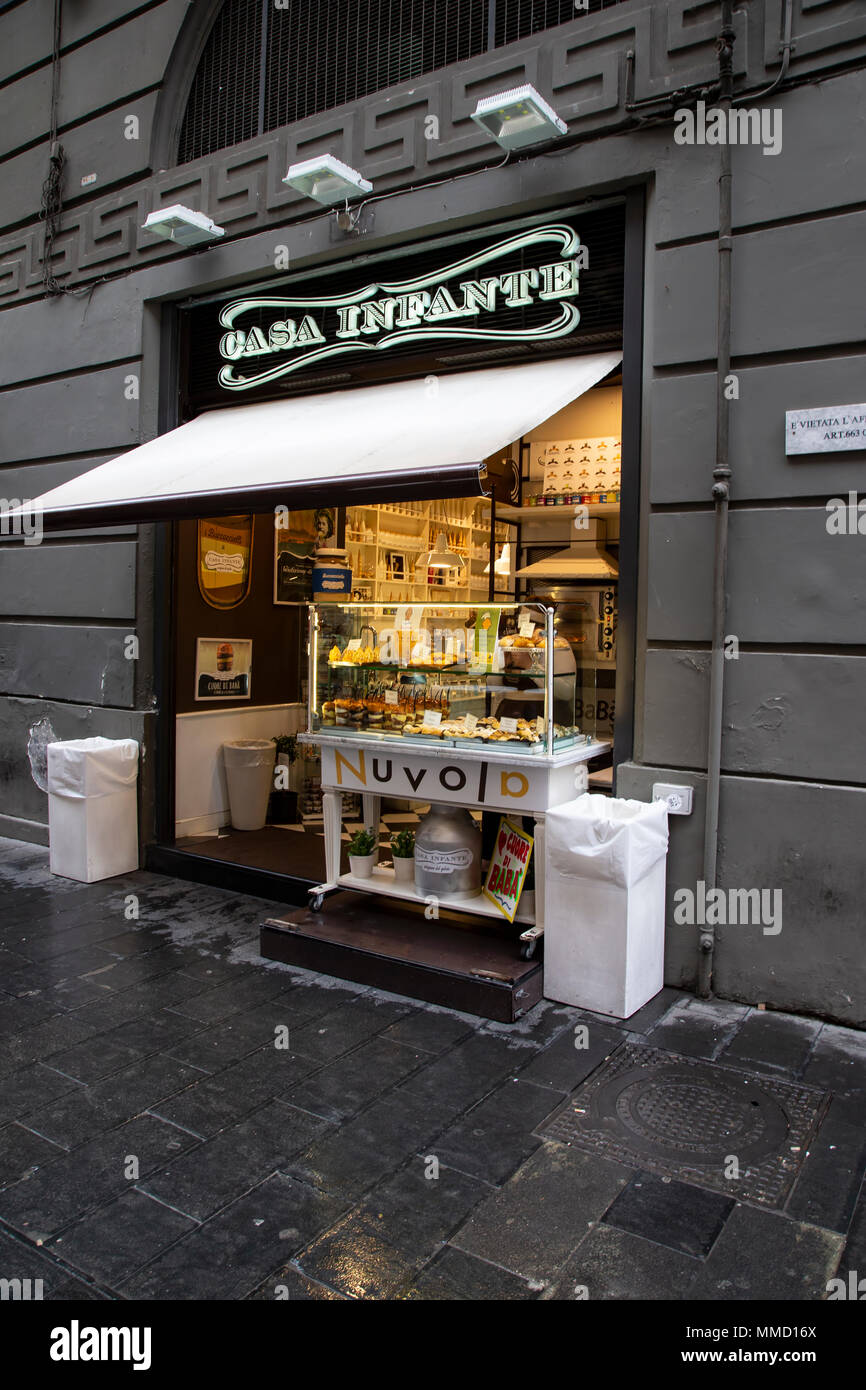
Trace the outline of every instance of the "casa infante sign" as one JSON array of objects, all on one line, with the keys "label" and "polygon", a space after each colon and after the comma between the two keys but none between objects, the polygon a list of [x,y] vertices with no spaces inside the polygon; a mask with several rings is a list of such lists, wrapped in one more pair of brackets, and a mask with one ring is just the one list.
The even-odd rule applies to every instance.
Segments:
[{"label": "casa infante sign", "polygon": [[[374,282],[334,297],[245,297],[224,305],[218,319],[225,331],[219,343],[219,384],[228,391],[244,391],[351,352],[381,353],[413,343],[463,339],[520,343],[557,339],[573,332],[581,318],[576,304],[580,269],[588,264],[587,251],[576,232],[561,224],[525,230],[486,248],[408,280]],[[533,315],[531,324],[516,325],[513,310],[532,306],[549,312]],[[521,253],[521,269],[513,268],[514,257]],[[502,264],[511,258],[511,269]]]},{"label": "casa infante sign", "polygon": [[786,412],[786,455],[792,455],[866,449],[866,403],[826,407],[817,407]]}]

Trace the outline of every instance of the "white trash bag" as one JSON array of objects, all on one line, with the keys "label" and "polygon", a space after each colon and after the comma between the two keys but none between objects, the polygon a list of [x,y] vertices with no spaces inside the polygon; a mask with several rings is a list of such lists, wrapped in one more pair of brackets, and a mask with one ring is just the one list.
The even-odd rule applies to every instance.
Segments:
[{"label": "white trash bag", "polygon": [[137,798],[139,744],[133,739],[113,740],[101,737],[55,742],[47,746],[47,782],[49,805],[50,872],[84,882],[93,882],[136,870],[139,864]]},{"label": "white trash bag", "polygon": [[545,813],[545,908],[544,995],[550,999],[625,1019],[651,999],[663,986],[666,859],[668,839],[667,804],[586,794]]}]

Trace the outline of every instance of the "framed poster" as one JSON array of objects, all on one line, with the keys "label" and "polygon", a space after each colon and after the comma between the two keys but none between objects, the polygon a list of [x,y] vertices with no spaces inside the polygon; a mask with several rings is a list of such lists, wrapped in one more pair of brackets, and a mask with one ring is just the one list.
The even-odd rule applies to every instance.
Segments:
[{"label": "framed poster", "polygon": [[197,573],[199,590],[204,601],[213,607],[226,610],[237,606],[246,599],[250,587],[253,537],[253,515],[234,516],[199,520],[197,524]]},{"label": "framed poster", "polygon": [[386,551],[385,556],[386,578],[394,581],[407,579],[404,554],[398,552]]},{"label": "framed poster", "polygon": [[195,689],[194,696],[195,701],[246,700],[251,699],[251,675],[252,639],[232,639],[198,638],[196,649]]},{"label": "framed poster", "polygon": [[336,508],[319,508],[315,510],[306,510],[277,513],[275,517],[274,604],[283,605],[310,601],[312,597],[312,571],[317,548],[334,544],[336,536]]}]

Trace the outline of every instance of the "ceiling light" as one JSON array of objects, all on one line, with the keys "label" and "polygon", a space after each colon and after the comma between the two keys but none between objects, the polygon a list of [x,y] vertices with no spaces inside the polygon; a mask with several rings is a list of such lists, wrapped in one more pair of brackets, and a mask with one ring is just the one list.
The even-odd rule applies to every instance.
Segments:
[{"label": "ceiling light", "polygon": [[[498,575],[510,576],[511,569],[510,548],[510,542],[504,542],[499,558],[494,561],[494,573]],[[489,574],[490,567],[488,562],[484,569],[484,574]]]},{"label": "ceiling light", "polygon": [[203,244],[217,240],[224,236],[224,229],[218,226],[206,215],[181,205],[175,205],[149,213],[142,228],[162,238],[187,247]]},{"label": "ceiling light", "polygon": [[325,154],[290,166],[283,182],[308,197],[324,205],[331,205],[372,190],[372,183],[362,177],[359,173],[330,154]]},{"label": "ceiling light", "polygon": [[506,150],[519,149],[556,138],[566,133],[567,127],[552,108],[530,84],[518,88],[480,99],[471,118]]},{"label": "ceiling light", "polygon": [[416,568],[422,569],[437,568],[463,568],[464,562],[460,555],[448,548],[444,531],[440,532],[437,536],[434,548],[421,554],[416,562]]}]

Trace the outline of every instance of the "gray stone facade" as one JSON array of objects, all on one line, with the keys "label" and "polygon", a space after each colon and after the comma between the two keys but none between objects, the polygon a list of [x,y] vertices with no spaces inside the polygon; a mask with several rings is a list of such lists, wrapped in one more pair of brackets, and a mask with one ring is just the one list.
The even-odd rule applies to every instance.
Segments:
[{"label": "gray stone facade", "polygon": [[[646,196],[640,530],[633,757],[618,770],[618,793],[648,798],[655,780],[694,784],[695,814],[671,821],[669,893],[700,878],[711,610],[719,150],[674,143],[672,121],[639,123],[627,105],[716,77],[717,8],[692,0],[630,0],[179,168],[172,162],[187,90],[216,6],[177,0],[64,4],[58,126],[67,158],[62,222],[52,269],[66,294],[44,295],[40,190],[47,173],[53,3],[36,0],[0,12],[0,496],[31,497],[170,427],[175,389],[161,331],[163,304],[274,275],[274,246],[288,245],[293,270],[336,262],[358,248],[333,239],[328,217],[280,182],[291,160],[329,150],[373,180],[376,193],[406,190],[377,204],[364,249],[374,250],[618,193],[640,185]],[[865,484],[862,452],[785,458],[784,410],[863,401],[866,312],[862,255],[866,225],[866,11],[859,0],[793,0],[793,51],[786,83],[768,100],[783,114],[782,152],[770,157],[753,145],[733,148],[733,364],[740,390],[731,407],[732,489],[728,629],[740,642],[739,660],[726,663],[719,884],[784,890],[784,930],[776,937],[749,926],[720,928],[714,984],[720,994],[862,1024],[866,1013],[861,941],[866,880],[864,537],[828,535],[825,503]],[[27,730],[46,716],[59,738],[95,733],[139,738],[144,745],[143,837],[153,838],[155,731],[155,528],[139,527],[0,544],[0,834],[46,843],[47,801],[29,776]],[[478,97],[529,81],[541,90],[579,139],[553,156],[502,157],[467,118]],[[736,94],[760,93],[776,76],[785,0],[750,0],[736,12]],[[221,244],[185,253],[140,231],[149,210],[175,201],[203,209],[227,230]],[[687,989],[695,983],[697,929],[669,922],[667,982]],[[123,660],[123,637],[140,636],[140,661]],[[426,115],[439,118],[439,139],[423,138]],[[138,117],[138,139],[126,139],[128,116]]]}]

